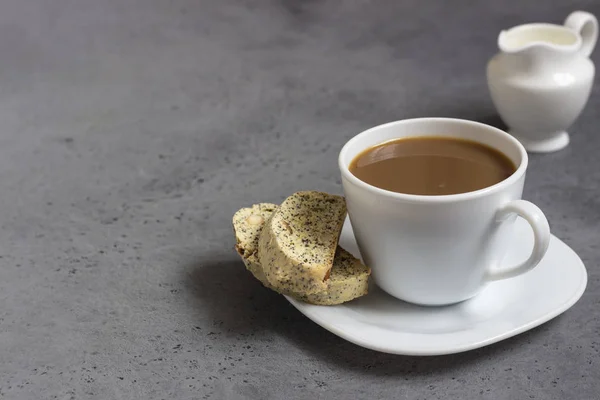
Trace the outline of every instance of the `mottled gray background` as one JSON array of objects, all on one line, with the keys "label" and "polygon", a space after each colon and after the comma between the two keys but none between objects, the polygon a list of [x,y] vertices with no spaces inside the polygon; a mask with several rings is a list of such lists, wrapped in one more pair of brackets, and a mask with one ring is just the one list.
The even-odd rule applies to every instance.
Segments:
[{"label": "mottled gray background", "polygon": [[483,349],[446,357],[416,358],[380,354],[348,343],[307,320],[280,296],[261,287],[245,270],[234,251],[230,219],[236,209],[259,201],[278,201],[300,188],[341,193],[335,158],[343,142],[374,124],[414,116],[453,116],[498,123],[487,92],[484,69],[495,50],[499,30],[532,20],[561,23],[570,11],[581,8],[600,15],[598,1],[542,2],[499,1],[213,0],[3,0],[0,11],[0,399],[228,399],[325,398],[596,399],[600,390],[600,286],[599,282],[600,162],[600,95],[597,83],[587,108],[572,130],[572,146],[556,154],[532,157],[525,196],[544,208],[555,234],[577,250],[589,269],[589,285],[581,301],[564,315],[528,333]]}]

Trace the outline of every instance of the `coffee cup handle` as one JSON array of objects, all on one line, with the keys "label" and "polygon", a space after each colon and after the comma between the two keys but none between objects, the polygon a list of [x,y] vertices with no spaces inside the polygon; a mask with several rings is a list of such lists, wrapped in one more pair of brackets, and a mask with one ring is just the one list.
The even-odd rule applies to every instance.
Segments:
[{"label": "coffee cup handle", "polygon": [[548,248],[551,236],[548,222],[542,211],[534,204],[524,200],[514,200],[509,203],[498,211],[497,218],[500,221],[514,214],[525,219],[532,228],[534,236],[534,245],[531,254],[527,260],[515,266],[509,267],[502,267],[492,271],[487,272],[486,280],[491,281],[515,277],[529,271],[539,264],[546,252]]}]

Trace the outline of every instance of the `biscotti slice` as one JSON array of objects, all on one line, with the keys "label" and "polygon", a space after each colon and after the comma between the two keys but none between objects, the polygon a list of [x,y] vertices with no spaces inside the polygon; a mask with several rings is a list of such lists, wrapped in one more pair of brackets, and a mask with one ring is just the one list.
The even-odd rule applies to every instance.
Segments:
[{"label": "biscotti slice", "polygon": [[233,216],[233,223],[236,239],[236,249],[247,268],[263,285],[271,289],[309,303],[321,305],[334,305],[343,303],[364,295],[368,293],[368,281],[371,270],[345,250],[338,246],[331,271],[327,290],[310,295],[302,295],[297,293],[281,291],[275,288],[267,281],[256,253],[260,232],[276,206],[272,204],[255,204],[251,207],[241,209]]},{"label": "biscotti slice", "polygon": [[302,295],[308,295],[327,290],[327,284],[341,231],[346,214],[346,205],[343,197],[315,191],[305,191],[296,193],[289,197],[279,206],[268,220],[260,235],[258,251],[258,256],[268,282],[274,287],[286,292],[293,292]]},{"label": "biscotti slice", "polygon": [[334,305],[344,303],[367,294],[368,292],[368,282],[371,270],[351,254],[344,249],[338,246],[328,282],[328,289],[322,292],[306,295],[296,294],[292,294],[293,297],[308,303],[319,305]]},{"label": "biscotti slice", "polygon": [[278,206],[274,204],[266,203],[260,203],[248,208],[243,208],[237,211],[233,217],[233,224],[236,241],[235,249],[241,257],[247,269],[266,287],[273,289],[267,280],[264,273],[258,257],[258,243],[261,232],[266,222],[271,216],[273,212]]}]

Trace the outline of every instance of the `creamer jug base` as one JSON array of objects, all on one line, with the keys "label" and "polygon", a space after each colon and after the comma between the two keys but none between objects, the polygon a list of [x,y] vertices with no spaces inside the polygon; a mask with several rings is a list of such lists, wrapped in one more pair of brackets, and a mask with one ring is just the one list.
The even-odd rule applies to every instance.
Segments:
[{"label": "creamer jug base", "polygon": [[537,153],[548,153],[557,151],[567,147],[570,141],[569,134],[565,131],[561,131],[549,138],[541,140],[534,140],[528,139],[513,130],[509,130],[509,133],[514,137],[519,140],[528,152]]}]

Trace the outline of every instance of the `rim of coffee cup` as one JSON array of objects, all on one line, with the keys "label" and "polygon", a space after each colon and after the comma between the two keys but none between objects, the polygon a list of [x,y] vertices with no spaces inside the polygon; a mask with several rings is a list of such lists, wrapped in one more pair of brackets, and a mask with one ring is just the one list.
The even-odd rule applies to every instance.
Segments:
[{"label": "rim of coffee cup", "polygon": [[[521,178],[525,172],[528,164],[528,156],[526,150],[520,142],[505,131],[483,123],[464,119],[436,117],[426,117],[422,118],[414,118],[394,121],[372,127],[359,133],[349,140],[342,148],[338,157],[338,165],[343,177],[355,185],[371,192],[404,201],[427,202],[440,203],[471,199],[495,193],[510,185]],[[353,159],[348,160],[347,154],[360,140],[376,131],[393,126],[420,122],[432,122],[468,125],[502,138],[513,145],[519,153],[520,161],[514,172],[507,178],[493,185],[474,191],[448,195],[418,195],[395,192],[379,188],[363,181],[352,174],[348,168]],[[425,135],[412,135],[400,136],[361,148],[354,157],[370,147],[390,141],[406,137],[426,137],[437,136],[435,132]],[[469,139],[491,147],[505,155],[514,161],[509,155],[486,142],[475,139]],[[465,137],[447,135],[443,137],[454,137],[460,139]]]}]

